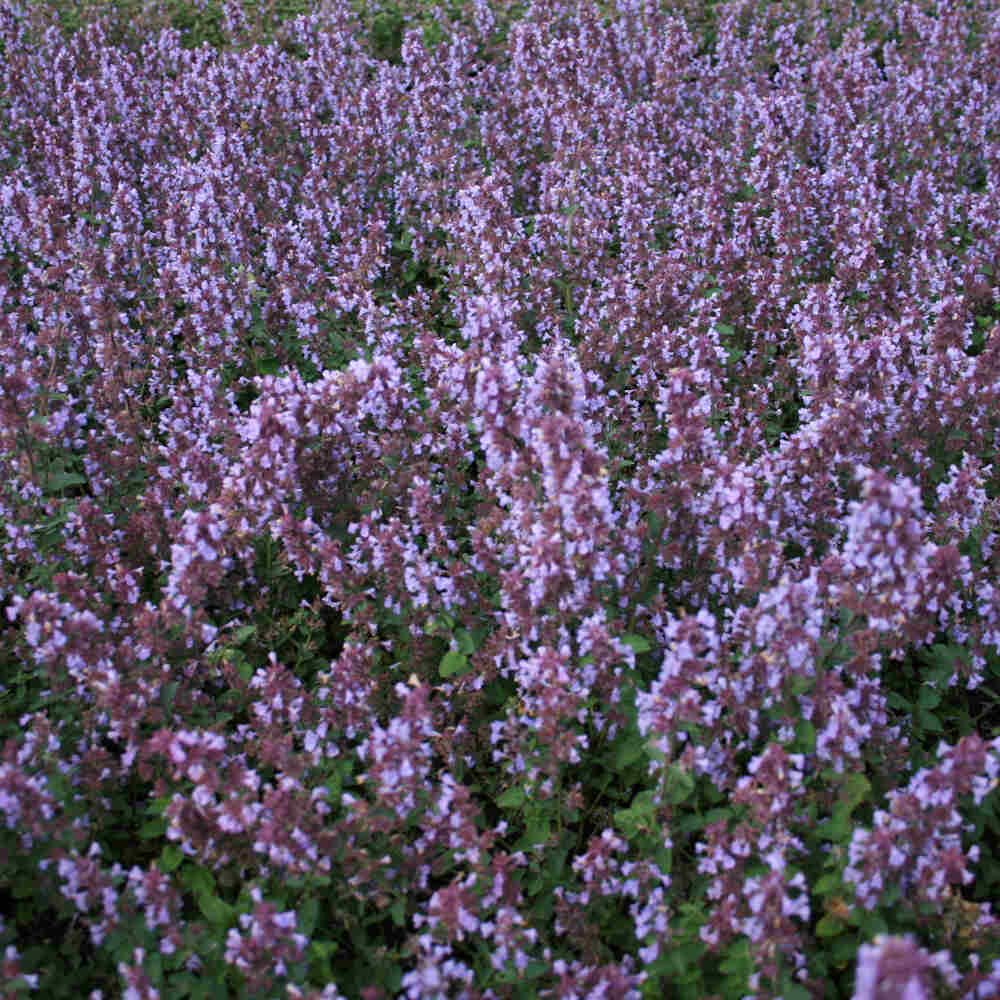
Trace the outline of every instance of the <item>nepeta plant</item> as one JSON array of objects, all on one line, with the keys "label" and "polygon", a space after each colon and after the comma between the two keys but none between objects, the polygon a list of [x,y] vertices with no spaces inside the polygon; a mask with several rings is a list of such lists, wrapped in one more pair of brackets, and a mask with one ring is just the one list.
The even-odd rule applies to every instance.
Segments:
[{"label": "nepeta plant", "polygon": [[103,12],[0,1],[0,939],[4,997],[582,997],[988,997],[999,991],[1000,592],[997,588],[1000,22],[990,3],[696,2],[373,4],[121,4]]}]

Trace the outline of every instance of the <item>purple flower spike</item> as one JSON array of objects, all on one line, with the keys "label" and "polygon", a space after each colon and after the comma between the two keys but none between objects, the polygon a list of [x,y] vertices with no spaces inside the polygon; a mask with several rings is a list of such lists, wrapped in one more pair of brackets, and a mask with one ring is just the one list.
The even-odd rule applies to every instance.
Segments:
[{"label": "purple flower spike", "polygon": [[942,953],[932,955],[918,945],[912,936],[891,936],[879,935],[871,945],[864,945],[859,950],[855,989],[852,1000],[930,1000],[932,993],[929,975],[936,969],[954,985],[957,977],[949,959]]}]

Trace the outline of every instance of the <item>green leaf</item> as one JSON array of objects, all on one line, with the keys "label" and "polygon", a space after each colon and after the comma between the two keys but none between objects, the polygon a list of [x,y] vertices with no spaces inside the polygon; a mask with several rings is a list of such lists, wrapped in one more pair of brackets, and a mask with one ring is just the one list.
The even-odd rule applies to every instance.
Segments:
[{"label": "green leaf", "polygon": [[405,908],[403,900],[397,900],[390,908],[390,915],[395,926],[398,927],[403,927],[405,923]]},{"label": "green leaf", "polygon": [[942,677],[947,677],[951,675],[959,664],[969,662],[968,652],[965,648],[957,644],[942,644],[938,643],[927,649],[921,651],[921,658],[929,665],[935,668]]},{"label": "green leaf", "polygon": [[439,668],[440,675],[445,678],[465,673],[468,666],[468,662],[466,656],[456,650],[449,650],[442,659]]},{"label": "green leaf", "polygon": [[832,818],[824,822],[821,827],[821,832],[824,839],[836,843],[845,843],[850,837],[853,831],[853,825],[850,819],[849,813],[842,809],[836,809]]},{"label": "green leaf", "polygon": [[835,966],[842,969],[846,966],[852,965],[856,958],[858,945],[853,935],[844,935],[836,937],[829,942],[828,947],[831,959]]},{"label": "green leaf", "polygon": [[175,871],[183,861],[185,856],[177,846],[172,844],[167,844],[162,849],[158,866],[162,872],[167,873]]},{"label": "green leaf", "polygon": [[672,826],[680,834],[687,834],[704,829],[713,823],[730,821],[735,815],[733,808],[715,808],[703,813],[699,811],[687,813],[676,818]]},{"label": "green leaf", "polygon": [[620,639],[624,644],[632,648],[635,653],[640,654],[647,652],[652,649],[652,645],[646,638],[636,635],[625,635]]},{"label": "green leaf", "polygon": [[812,1000],[812,994],[804,987],[801,984],[790,981],[787,977],[783,977],[782,990],[782,994],[783,1000]]},{"label": "green leaf", "polygon": [[618,772],[623,771],[645,754],[646,742],[641,736],[633,734],[616,747],[613,759],[613,769]]},{"label": "green leaf", "polygon": [[49,472],[47,479],[47,485],[50,492],[57,492],[73,486],[86,485],[88,481],[83,475],[63,470],[60,462],[60,466],[56,472]]},{"label": "green leaf", "polygon": [[48,776],[47,784],[49,792],[58,800],[63,801],[68,797],[69,791],[69,785],[67,776],[57,771]]},{"label": "green leaf", "polygon": [[524,834],[518,843],[517,849],[523,850],[546,842],[549,837],[551,826],[548,815],[532,817],[529,821]]},{"label": "green leaf", "polygon": [[850,772],[841,790],[840,801],[851,811],[864,800],[871,789],[871,785],[865,776],[857,772]]},{"label": "green leaf", "polygon": [[248,624],[238,628],[233,637],[234,644],[241,644],[256,634],[257,630],[257,626],[253,624]]},{"label": "green leaf", "polygon": [[813,892],[820,896],[826,896],[838,892],[842,890],[842,880],[839,874],[835,873],[827,873],[818,879],[813,888]]},{"label": "green leaf", "polygon": [[321,961],[327,959],[337,952],[339,948],[338,943],[334,941],[320,940],[313,940],[310,944],[310,951]]},{"label": "green leaf", "polygon": [[160,701],[163,707],[169,712],[171,711],[176,694],[179,689],[179,681],[170,681],[163,686],[160,693]]},{"label": "green leaf", "polygon": [[874,911],[870,912],[862,909],[857,913],[858,919],[858,926],[864,936],[871,939],[888,933],[888,926],[884,918]]},{"label": "green leaf", "polygon": [[651,789],[646,789],[636,795],[630,807],[626,809],[616,811],[614,815],[616,826],[630,839],[635,837],[641,833],[651,830],[655,822],[656,808],[653,801],[654,793]]},{"label": "green leaf", "polygon": [[225,979],[219,976],[208,977],[202,974],[196,980],[190,994],[192,1000],[228,1000],[231,994]]},{"label": "green leaf", "polygon": [[921,729],[926,733],[939,733],[943,732],[943,726],[936,716],[927,712],[921,711],[919,716]]},{"label": "green leaf", "polygon": [[425,632],[429,635],[436,635],[442,632],[449,632],[453,630],[455,624],[455,620],[454,616],[447,614],[443,614],[428,621],[424,628]]},{"label": "green leaf", "polygon": [[668,801],[672,804],[679,804],[687,800],[693,793],[695,786],[695,781],[692,775],[685,769],[677,765],[670,765],[667,770],[666,792]]},{"label": "green leaf", "polygon": [[816,733],[814,725],[810,722],[805,720],[800,720],[796,725],[796,747],[801,751],[808,754],[814,752],[816,744]]},{"label": "green leaf", "polygon": [[786,682],[785,687],[790,696],[795,697],[808,693],[815,687],[815,679],[799,675],[794,675]]},{"label": "green leaf", "polygon": [[821,918],[816,927],[816,933],[818,937],[833,937],[843,932],[845,926],[841,920],[829,914]]},{"label": "green leaf", "polygon": [[164,836],[166,831],[167,825],[164,819],[152,819],[143,824],[140,828],[139,833],[140,839],[145,840],[157,839]]},{"label": "green leaf", "polygon": [[205,918],[216,928],[227,927],[233,922],[235,915],[235,909],[215,895],[198,895],[197,900],[199,908]]},{"label": "green leaf", "polygon": [[655,736],[646,740],[646,753],[652,761],[663,763],[666,758],[664,753],[657,745],[658,740]]},{"label": "green leaf", "polygon": [[163,960],[160,954],[154,952],[147,953],[143,960],[143,966],[145,971],[154,985],[162,985],[163,979]]},{"label": "green leaf", "polygon": [[11,886],[11,893],[15,899],[27,899],[32,898],[37,894],[38,886],[36,879],[29,875],[22,874],[15,876]]},{"label": "green leaf", "polygon": [[460,629],[456,635],[456,640],[459,648],[459,652],[465,656],[470,655],[475,652],[478,647],[478,643],[472,634],[467,629]]},{"label": "green leaf", "polygon": [[215,879],[209,870],[200,865],[193,863],[183,865],[179,873],[179,880],[197,897],[213,895],[215,888]]},{"label": "green leaf", "polygon": [[736,978],[742,978],[750,975],[753,970],[753,965],[749,950],[749,941],[743,937],[735,941],[729,948],[726,956],[720,964],[720,969],[731,977]]},{"label": "green leaf", "polygon": [[301,905],[297,908],[297,930],[308,938],[311,938],[317,922],[319,911],[319,900],[315,897],[309,897],[303,901]]},{"label": "green leaf", "polygon": [[497,804],[500,808],[507,809],[516,809],[521,807],[526,800],[526,794],[524,788],[520,786],[513,786],[501,794],[497,800]]},{"label": "green leaf", "polygon": [[937,707],[941,701],[941,694],[939,690],[927,684],[921,687],[918,698],[918,703],[922,709],[931,709]]}]

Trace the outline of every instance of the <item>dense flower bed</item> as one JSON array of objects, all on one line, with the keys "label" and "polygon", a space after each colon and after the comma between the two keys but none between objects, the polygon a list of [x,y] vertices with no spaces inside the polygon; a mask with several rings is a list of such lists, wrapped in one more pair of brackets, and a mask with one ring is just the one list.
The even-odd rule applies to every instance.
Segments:
[{"label": "dense flower bed", "polygon": [[0,738],[0,993],[63,997],[812,997],[993,996],[1000,993],[1000,795],[1000,608],[996,453],[1000,395],[1000,15],[992,2],[673,3],[533,3],[514,13],[481,0],[418,16],[331,3],[257,45],[237,3],[219,8],[216,45],[192,47],[171,27],[130,48],[102,21],[67,35],[0,0]]}]

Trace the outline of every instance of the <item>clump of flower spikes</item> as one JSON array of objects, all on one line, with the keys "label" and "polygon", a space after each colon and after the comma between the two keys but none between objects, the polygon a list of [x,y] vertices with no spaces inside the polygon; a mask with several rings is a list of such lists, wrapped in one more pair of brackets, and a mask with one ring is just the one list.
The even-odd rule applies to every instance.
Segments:
[{"label": "clump of flower spikes", "polygon": [[[671,875],[615,830],[595,830],[568,862],[554,922],[532,920],[521,879],[533,862],[487,814],[470,774],[491,772],[572,816],[590,746],[628,724],[622,701],[630,684],[655,777],[683,773],[707,782],[744,817],[700,831],[691,868],[705,887],[703,941],[712,955],[739,937],[749,941],[756,995],[776,994],[781,954],[808,986],[812,918],[803,815],[833,808],[818,775],[876,769],[896,790],[851,841],[845,872],[861,909],[877,907],[893,884],[940,912],[976,874],[959,812],[962,796],[993,794],[1000,745],[973,736],[942,748],[938,764],[909,774],[907,732],[891,714],[883,680],[899,656],[946,633],[970,651],[950,681],[975,688],[1000,638],[994,455],[1000,360],[995,333],[974,351],[975,318],[996,306],[1000,22],[988,3],[828,5],[781,11],[753,0],[717,4],[714,43],[702,43],[695,2],[665,13],[656,3],[534,3],[496,54],[497,10],[475,0],[434,49],[416,29],[405,31],[398,65],[369,58],[347,5],[330,5],[285,27],[286,46],[186,50],[171,29],[129,54],[97,23],[73,36],[30,33],[26,12],[4,0],[0,207],[0,595],[6,604],[5,656],[22,656],[47,682],[50,701],[26,717],[0,759],[0,812],[16,844],[83,919],[95,948],[132,919],[197,969],[200,925],[184,915],[181,886],[154,862],[126,869],[95,845],[104,799],[127,780],[164,802],[165,838],[207,871],[241,871],[251,902],[226,933],[223,959],[256,988],[306,996],[299,915],[261,894],[284,879],[345,873],[344,895],[371,909],[402,886],[409,955],[400,988],[411,998],[478,989],[471,955],[482,946],[495,973],[541,964],[539,988],[552,996],[635,995],[677,928]],[[273,653],[245,675],[211,655],[266,603],[261,538],[346,622],[347,638],[313,684]],[[906,939],[886,938],[860,951],[857,996],[922,995],[935,973],[966,996],[998,981],[973,949],[961,970]],[[444,616],[463,630],[487,629],[465,675],[442,683],[421,635]],[[595,931],[604,900],[617,900],[636,946],[611,955]],[[129,995],[154,996],[147,951],[137,947],[118,968]],[[227,731],[206,723],[220,685],[243,701],[248,720]],[[659,674],[639,684],[628,629],[655,639]],[[486,724],[474,714],[483,688],[499,678],[516,691]],[[364,779],[334,801],[325,776],[350,757]],[[406,279],[400,246],[437,281]],[[35,981],[5,937],[10,978]],[[671,850],[666,793],[654,802],[665,825],[655,851]],[[65,697],[79,707],[72,727],[47,708]],[[980,940],[996,931],[985,904],[972,917]],[[811,752],[795,750],[798,720],[816,730]],[[226,4],[227,30],[242,31],[239,5]],[[393,670],[405,634],[415,660]],[[844,652],[830,660],[827,639],[839,630]]]}]

